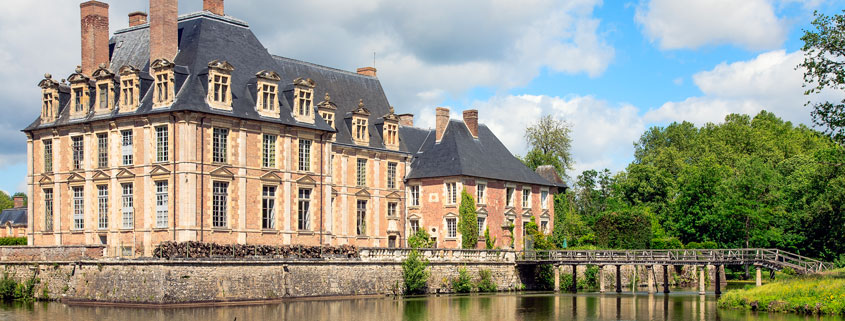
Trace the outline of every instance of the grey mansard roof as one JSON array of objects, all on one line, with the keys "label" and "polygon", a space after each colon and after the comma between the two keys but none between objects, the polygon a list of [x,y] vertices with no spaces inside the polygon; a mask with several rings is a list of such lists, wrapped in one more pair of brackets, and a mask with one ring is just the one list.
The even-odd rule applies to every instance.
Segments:
[{"label": "grey mansard roof", "polygon": [[10,222],[12,226],[26,226],[28,221],[27,212],[27,208],[12,208],[3,210],[0,214],[0,225],[4,225]]}]

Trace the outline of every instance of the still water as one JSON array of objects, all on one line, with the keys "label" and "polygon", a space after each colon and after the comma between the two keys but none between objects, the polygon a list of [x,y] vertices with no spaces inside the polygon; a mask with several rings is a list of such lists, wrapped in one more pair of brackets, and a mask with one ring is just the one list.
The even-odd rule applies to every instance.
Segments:
[{"label": "still water", "polygon": [[131,308],[70,306],[59,303],[38,303],[26,305],[15,304],[0,306],[0,320],[106,320],[125,321],[240,320],[412,320],[780,320],[810,320],[843,321],[842,317],[808,317],[790,314],[772,314],[716,309],[716,295],[699,296],[694,292],[675,292],[668,295],[640,293],[636,294],[614,294],[583,293],[575,294],[527,293],[507,293],[491,295],[455,295],[408,298],[365,298],[329,300],[301,300],[263,305],[184,308]]}]

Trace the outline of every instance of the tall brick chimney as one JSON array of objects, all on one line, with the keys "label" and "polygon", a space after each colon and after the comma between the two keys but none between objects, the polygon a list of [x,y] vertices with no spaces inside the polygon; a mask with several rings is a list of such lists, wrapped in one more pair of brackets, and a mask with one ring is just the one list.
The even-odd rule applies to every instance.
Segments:
[{"label": "tall brick chimney", "polygon": [[438,144],[441,140],[444,134],[449,122],[449,115],[450,109],[443,107],[436,107],[436,141]]},{"label": "tall brick chimney", "polygon": [[403,114],[397,115],[399,119],[399,124],[402,126],[409,127],[413,127],[414,119],[414,115],[409,113],[405,113],[407,114]]},{"label": "tall brick chimney", "polygon": [[14,208],[23,208],[24,206],[24,197],[22,196],[16,196],[14,197],[13,198]]},{"label": "tall brick chimney", "polygon": [[224,15],[224,0],[203,0],[203,9],[204,11],[208,11],[214,14],[222,16]]},{"label": "tall brick chimney", "polygon": [[97,69],[100,64],[109,64],[109,22],[108,13],[109,5],[101,2],[92,0],[84,2],[80,4],[81,21],[81,59],[82,73],[89,76]]},{"label": "tall brick chimney", "polygon": [[145,12],[137,11],[135,12],[129,13],[128,18],[129,16],[129,26],[132,27],[144,24],[147,22],[147,15]]},{"label": "tall brick chimney", "polygon": [[363,68],[358,68],[357,71],[358,74],[372,77],[376,77],[377,71],[375,67],[361,67]]},{"label": "tall brick chimney", "polygon": [[157,59],[164,58],[173,61],[178,51],[178,27],[177,23],[178,13],[178,0],[150,0],[150,61],[151,63]]},{"label": "tall brick chimney", "polygon": [[463,120],[468,129],[474,138],[478,138],[478,111],[475,109],[471,109],[463,111]]}]

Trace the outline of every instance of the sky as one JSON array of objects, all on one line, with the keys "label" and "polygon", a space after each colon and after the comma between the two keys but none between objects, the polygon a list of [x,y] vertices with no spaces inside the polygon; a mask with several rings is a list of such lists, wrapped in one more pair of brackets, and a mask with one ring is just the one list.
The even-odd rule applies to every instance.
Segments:
[{"label": "sky", "polygon": [[[801,34],[810,28],[814,10],[830,15],[843,12],[845,0],[652,0],[628,1],[574,0],[443,0],[409,1],[381,0],[226,1],[225,14],[245,21],[271,53],[351,71],[374,64],[388,99],[398,113],[413,113],[418,127],[433,127],[435,106],[449,107],[453,118],[460,119],[463,109],[478,109],[480,123],[487,125],[516,156],[527,153],[523,130],[547,114],[572,126],[574,169],[568,173],[572,178],[588,169],[624,170],[633,158],[633,144],[647,128],[688,120],[697,125],[721,122],[728,113],[755,114],[765,109],[792,123],[812,125],[802,86],[802,70],[795,67],[803,60]],[[80,61],[79,1],[65,0],[5,2],[0,19],[0,115],[0,190],[10,193],[26,189],[26,136],[20,131],[39,116],[40,104],[38,83],[46,72],[61,80],[71,74]],[[148,0],[108,1],[111,32],[128,26],[127,13],[148,10]],[[180,0],[180,15],[202,10],[202,0]],[[839,98],[841,93],[826,93],[816,99]]]}]

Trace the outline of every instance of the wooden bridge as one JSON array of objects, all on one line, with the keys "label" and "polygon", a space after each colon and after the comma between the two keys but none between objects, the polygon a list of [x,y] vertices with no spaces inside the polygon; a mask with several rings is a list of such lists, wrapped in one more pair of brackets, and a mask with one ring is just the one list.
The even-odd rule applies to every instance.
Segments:
[{"label": "wooden bridge", "polygon": [[[575,268],[579,265],[594,265],[603,266],[612,265],[616,267],[616,292],[621,292],[621,283],[619,270],[622,265],[641,265],[650,268],[656,265],[663,266],[663,286],[665,294],[669,292],[668,271],[668,265],[712,266],[716,268],[715,292],[719,295],[721,286],[720,273],[721,267],[727,265],[751,265],[756,267],[756,282],[758,286],[762,284],[761,275],[761,268],[766,268],[772,271],[790,268],[800,274],[818,273],[833,268],[832,264],[823,262],[810,258],[776,249],[702,249],[668,250],[570,250],[526,251],[518,252],[515,257],[516,263],[525,265],[536,264],[555,264],[555,289],[559,291],[559,280],[560,266],[571,265],[573,269],[573,284],[575,284]],[[704,293],[704,269],[700,269],[699,286],[699,293]],[[653,271],[649,271],[649,291],[656,287]],[[604,290],[603,283],[600,290]],[[575,285],[571,290],[575,291]],[[605,279],[601,278],[602,284]]]}]

